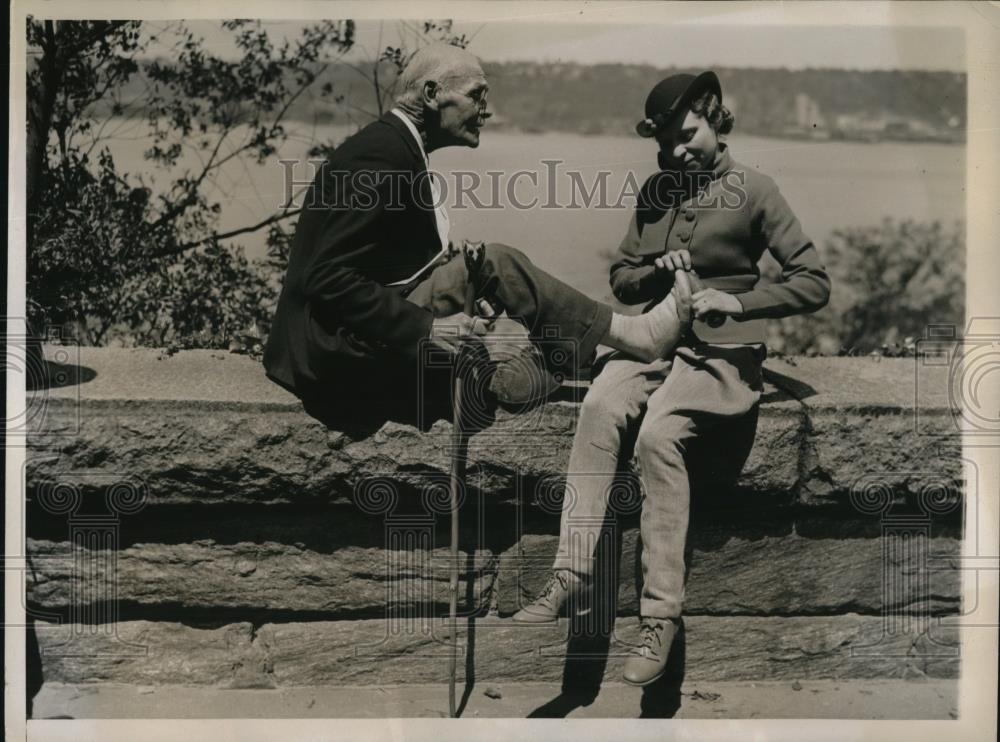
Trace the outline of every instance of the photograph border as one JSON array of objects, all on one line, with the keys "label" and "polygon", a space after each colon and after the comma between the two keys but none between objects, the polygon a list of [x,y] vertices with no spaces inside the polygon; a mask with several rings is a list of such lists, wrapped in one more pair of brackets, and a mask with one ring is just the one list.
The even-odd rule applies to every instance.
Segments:
[{"label": "photograph border", "polygon": [[[969,115],[966,158],[967,274],[966,318],[1000,318],[1000,293],[997,289],[1000,182],[1000,141],[996,102],[1000,100],[1000,2],[763,3],[530,2],[267,2],[244,0],[145,2],[100,1],[83,4],[64,1],[16,0],[11,4],[7,317],[25,318],[25,28],[26,14],[51,18],[265,18],[286,20],[350,16],[358,19],[439,17],[459,20],[649,24],[661,22],[731,25],[809,25],[842,26],[847,18],[852,25],[959,27],[965,31]],[[962,569],[963,605],[979,605],[977,616],[985,624],[963,627],[958,719],[953,721],[768,720],[508,719],[309,719],[25,720],[25,643],[21,629],[5,630],[5,738],[9,740],[113,740],[240,739],[495,739],[545,737],[549,739],[662,739],[665,734],[678,739],[883,739],[900,734],[909,739],[992,739],[996,733],[998,563],[998,494],[1000,490],[1000,442],[996,437],[970,436],[967,429],[964,444],[967,473],[978,470],[980,501],[974,509],[966,505],[965,534],[975,530],[980,536],[976,544],[963,537],[963,560],[980,559],[993,566]],[[6,450],[5,509],[5,564],[22,553],[25,446],[8,445]],[[5,568],[5,626],[24,626],[21,573]],[[7,419],[25,410],[24,374],[11,373],[7,379]],[[1000,389],[986,389],[988,409],[1000,409]],[[8,335],[20,330],[9,325]]]}]

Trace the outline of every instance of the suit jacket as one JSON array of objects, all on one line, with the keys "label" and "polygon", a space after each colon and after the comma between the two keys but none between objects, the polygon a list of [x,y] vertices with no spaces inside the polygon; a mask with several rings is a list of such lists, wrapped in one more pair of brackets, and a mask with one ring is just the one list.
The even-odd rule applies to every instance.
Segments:
[{"label": "suit jacket", "polygon": [[[654,260],[671,250],[688,249],[693,267],[706,286],[736,294],[745,310],[739,319],[776,318],[823,308],[830,296],[830,281],[812,241],[804,234],[798,220],[771,178],[733,160],[725,144],[718,163],[697,192],[685,193],[673,188],[671,179],[653,175],[645,184],[609,274],[614,295],[625,304],[660,301],[672,289],[673,273],[654,269]],[[760,272],[757,264],[765,250],[781,265],[782,283],[759,285]],[[664,186],[664,195],[653,192],[659,186]]]},{"label": "suit jacket", "polygon": [[404,123],[390,112],[344,141],[323,165],[306,193],[289,258],[286,275],[264,353],[264,364],[268,377],[296,393],[330,383],[346,369],[359,367],[359,361],[379,359],[386,363],[415,355],[419,340],[429,335],[433,314],[405,299],[406,288],[386,285],[413,275],[440,251],[440,237],[436,225],[428,173],[418,145]]}]

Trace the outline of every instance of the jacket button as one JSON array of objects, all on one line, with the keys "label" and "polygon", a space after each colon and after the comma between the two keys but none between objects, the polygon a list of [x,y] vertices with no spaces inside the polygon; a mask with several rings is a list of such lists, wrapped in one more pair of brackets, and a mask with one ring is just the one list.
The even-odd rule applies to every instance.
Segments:
[{"label": "jacket button", "polygon": [[686,220],[690,222],[694,221],[696,217],[695,211],[691,209],[685,209],[684,214]]},{"label": "jacket button", "polygon": [[683,242],[688,242],[691,236],[690,232],[683,231],[678,234],[678,238]]}]

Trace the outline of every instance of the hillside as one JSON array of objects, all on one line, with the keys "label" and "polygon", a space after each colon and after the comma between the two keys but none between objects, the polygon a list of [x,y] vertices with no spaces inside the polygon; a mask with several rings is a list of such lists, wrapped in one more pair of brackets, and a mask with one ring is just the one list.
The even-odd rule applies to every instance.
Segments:
[{"label": "hillside", "polygon": [[[740,132],[766,136],[804,136],[871,140],[888,139],[963,141],[966,122],[966,80],[964,74],[923,71],[865,71],[830,69],[804,70],[717,68],[728,106],[735,112]],[[486,63],[485,67],[491,84],[490,105],[495,115],[490,125],[529,131],[562,131],[586,134],[630,134],[641,113],[646,95],[656,82],[679,69],[636,65],[602,64]],[[291,119],[307,122],[361,124],[378,114],[373,85],[355,69],[340,65],[331,68],[288,112]],[[123,100],[140,95],[146,82],[137,76],[120,92]],[[393,78],[388,64],[379,71],[382,80]],[[320,96],[319,91],[328,84],[333,94]]]}]

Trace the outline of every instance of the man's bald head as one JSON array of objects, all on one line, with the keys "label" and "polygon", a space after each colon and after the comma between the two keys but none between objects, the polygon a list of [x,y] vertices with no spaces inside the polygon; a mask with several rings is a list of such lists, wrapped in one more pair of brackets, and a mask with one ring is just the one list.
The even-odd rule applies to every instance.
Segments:
[{"label": "man's bald head", "polygon": [[426,46],[414,54],[398,81],[401,89],[396,99],[396,107],[408,116],[420,133],[426,151],[430,152],[441,147],[454,146],[478,147],[481,128],[490,115],[486,110],[486,97],[489,87],[478,58],[466,50],[443,43]]},{"label": "man's bald head", "polygon": [[476,56],[464,49],[443,42],[429,45],[417,51],[412,57],[398,79],[400,89],[396,99],[398,103],[410,105],[416,104],[420,101],[426,83],[430,82],[448,89],[454,84],[470,78],[483,76],[481,64]]}]

